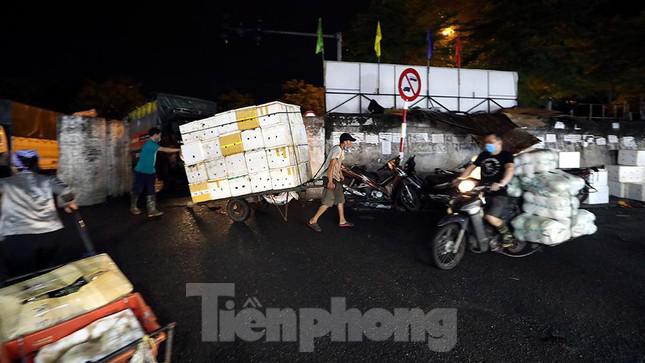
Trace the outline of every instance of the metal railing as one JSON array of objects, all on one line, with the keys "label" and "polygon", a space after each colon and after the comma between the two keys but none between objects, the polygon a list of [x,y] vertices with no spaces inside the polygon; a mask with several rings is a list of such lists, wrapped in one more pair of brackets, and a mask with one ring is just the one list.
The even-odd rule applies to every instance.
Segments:
[{"label": "metal railing", "polygon": [[585,117],[589,119],[613,119],[632,120],[632,114],[629,110],[629,104],[625,102],[621,104],[613,103],[615,104],[602,104],[582,103],[574,105],[569,111],[569,116],[580,117]]},{"label": "metal railing", "polygon": [[[434,108],[437,106],[442,110],[448,112],[460,112],[469,113],[485,103],[488,114],[491,112],[491,104],[496,105],[499,109],[506,108],[496,101],[505,100],[517,102],[517,98],[501,97],[497,97],[493,98],[487,97],[444,96],[437,95],[422,95],[415,101],[408,106],[410,108],[415,107],[425,100],[427,108]],[[359,102],[359,110],[363,111],[363,99],[367,100],[369,103],[375,99],[370,97],[376,96],[381,97],[385,96],[393,98],[393,104],[397,105],[397,101],[401,102],[398,94],[368,93],[358,93],[336,92],[325,92],[327,94],[352,96],[325,113],[331,113],[338,109],[349,102],[358,98]],[[461,100],[480,100],[480,102],[464,111],[461,110]],[[444,99],[457,99],[457,110],[451,110],[438,100],[440,99],[445,103]]]}]

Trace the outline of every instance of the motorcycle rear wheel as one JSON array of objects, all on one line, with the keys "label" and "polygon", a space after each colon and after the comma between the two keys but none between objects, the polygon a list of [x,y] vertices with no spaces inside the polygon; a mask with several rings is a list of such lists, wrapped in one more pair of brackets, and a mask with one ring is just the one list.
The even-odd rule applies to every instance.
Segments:
[{"label": "motorcycle rear wheel", "polygon": [[403,207],[408,211],[419,211],[421,208],[421,197],[419,191],[415,188],[411,186],[406,186],[410,193],[408,194],[405,185],[402,185],[397,194],[399,204]]},{"label": "motorcycle rear wheel", "polygon": [[436,267],[442,270],[448,270],[452,269],[458,265],[463,257],[465,252],[465,246],[467,242],[467,236],[463,236],[460,246],[456,252],[447,251],[452,247],[448,244],[454,244],[459,234],[461,227],[458,223],[452,223],[441,227],[435,232],[432,240],[431,249],[432,261]]}]

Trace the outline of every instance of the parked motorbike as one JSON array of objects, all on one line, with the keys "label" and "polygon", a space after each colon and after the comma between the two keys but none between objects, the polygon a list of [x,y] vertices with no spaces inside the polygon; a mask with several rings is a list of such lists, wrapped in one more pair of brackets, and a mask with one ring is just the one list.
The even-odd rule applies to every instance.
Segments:
[{"label": "parked motorbike", "polygon": [[[432,238],[430,247],[432,260],[435,266],[443,270],[450,270],[457,266],[464,256],[466,245],[473,253],[482,253],[493,251],[512,257],[525,257],[539,250],[541,245],[515,239],[513,245],[507,248],[501,248],[502,237],[497,230],[484,221],[484,209],[485,201],[483,194],[490,187],[477,185],[477,181],[469,178],[460,182],[457,189],[459,193],[450,200],[447,215],[439,221],[437,230]],[[510,229],[510,220],[521,213],[519,205],[514,202],[504,219]]]},{"label": "parked motorbike", "polygon": [[415,164],[414,156],[408,159],[404,167],[400,167],[400,157],[398,156],[389,161],[377,171],[385,170],[389,171],[382,178],[378,173],[370,172],[358,166],[342,169],[344,177],[344,193],[349,203],[355,203],[364,207],[390,209],[394,206],[399,206],[409,211],[418,211],[421,207],[420,190],[422,186],[414,171]]}]

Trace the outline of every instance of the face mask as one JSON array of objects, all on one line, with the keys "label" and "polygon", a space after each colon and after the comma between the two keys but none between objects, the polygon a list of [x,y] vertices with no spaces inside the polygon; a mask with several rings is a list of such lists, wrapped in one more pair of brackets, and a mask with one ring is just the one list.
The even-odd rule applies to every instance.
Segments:
[{"label": "face mask", "polygon": [[489,152],[490,153],[494,153],[496,150],[496,146],[494,144],[490,144],[490,143],[485,145],[485,150]]}]

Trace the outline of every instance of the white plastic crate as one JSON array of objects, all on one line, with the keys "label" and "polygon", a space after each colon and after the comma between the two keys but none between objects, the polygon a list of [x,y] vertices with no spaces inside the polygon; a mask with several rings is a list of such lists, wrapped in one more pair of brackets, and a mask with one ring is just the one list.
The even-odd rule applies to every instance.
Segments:
[{"label": "white plastic crate", "polygon": [[619,150],[618,155],[618,165],[635,166],[645,166],[645,151],[641,150]]},{"label": "white plastic crate", "polygon": [[246,130],[241,132],[243,146],[245,151],[250,151],[264,148],[264,142],[261,129],[257,128],[252,130]]},{"label": "white plastic crate", "polygon": [[200,164],[188,166],[186,168],[186,173],[189,184],[195,184],[207,181],[208,177],[205,165],[201,162]]},{"label": "white plastic crate", "polygon": [[312,178],[312,174],[309,161],[298,165],[299,175],[301,184],[302,184],[308,181]]},{"label": "white plastic crate", "polygon": [[273,148],[281,146],[293,145],[290,128],[288,124],[281,124],[261,129],[264,140],[264,146],[267,148]]},{"label": "white plastic crate", "polygon": [[196,131],[200,129],[200,123],[196,121],[192,121],[194,122],[187,123],[179,126],[179,130],[182,135]]},{"label": "white plastic crate", "polygon": [[625,198],[627,195],[627,183],[623,183],[614,181],[609,181],[608,184],[609,194],[613,196],[621,198]]},{"label": "white plastic crate", "polygon": [[232,112],[229,111],[225,112],[219,113],[213,116],[213,125],[216,126],[220,126],[228,124],[235,123],[235,114]]},{"label": "white plastic crate", "polygon": [[226,163],[226,167],[227,173],[229,178],[232,178],[248,174],[245,157],[244,153],[240,153],[225,157]]},{"label": "white plastic crate", "polygon": [[562,169],[576,168],[580,168],[580,152],[559,152],[559,168]]},{"label": "white plastic crate", "polygon": [[194,165],[201,162],[205,161],[205,156],[200,142],[193,142],[195,143],[186,144],[181,146],[181,149],[185,165]]},{"label": "white plastic crate", "polygon": [[192,132],[188,133],[182,133],[181,137],[182,139],[183,144],[188,144],[201,141],[200,140],[198,133],[199,135],[199,132]]},{"label": "white plastic crate", "polygon": [[605,169],[599,169],[598,171],[594,171],[592,170],[590,175],[589,178],[589,182],[591,186],[596,187],[606,187],[608,184],[608,171]]},{"label": "white plastic crate", "polygon": [[270,171],[260,172],[261,173],[249,174],[251,182],[251,188],[253,193],[257,193],[271,190],[273,187]]},{"label": "white plastic crate", "polygon": [[266,150],[268,163],[270,169],[282,168],[299,164],[297,158],[293,146],[283,146],[276,148]]},{"label": "white plastic crate", "polygon": [[205,159],[217,159],[223,157],[221,150],[220,143],[218,138],[202,142],[202,148],[204,152]]},{"label": "white plastic crate", "polygon": [[230,188],[231,196],[239,196],[252,193],[251,181],[248,175],[245,175],[237,177],[228,179]]},{"label": "white plastic crate", "polygon": [[216,180],[225,178],[229,175],[227,174],[226,159],[224,158],[215,159],[206,161],[205,164],[207,172],[208,178],[210,180]]},{"label": "white plastic crate", "polygon": [[307,145],[299,145],[295,147],[296,155],[297,159],[299,163],[308,162],[310,161],[309,150],[309,146]]},{"label": "white plastic crate", "polygon": [[229,185],[229,181],[226,179],[221,179],[219,180],[209,181],[208,184],[210,191],[211,196],[213,200],[223,199],[231,197],[231,194]]},{"label": "white plastic crate", "polygon": [[213,126],[211,126],[202,130],[202,141],[206,141],[216,139],[219,137],[219,133],[217,127]]},{"label": "white plastic crate", "polygon": [[589,194],[587,198],[584,202],[586,204],[605,204],[609,203],[609,187],[606,185],[601,187],[599,186],[595,187],[596,191],[590,190]]},{"label": "white plastic crate", "polygon": [[249,151],[245,152],[245,156],[247,168],[249,174],[264,172],[269,170],[267,159],[267,152],[263,149],[261,150]]},{"label": "white plastic crate", "polygon": [[272,185],[274,190],[278,190],[290,188],[293,188],[301,184],[300,179],[299,170],[297,166],[291,166],[286,168],[272,169],[270,172],[272,181]]},{"label": "white plastic crate", "polygon": [[284,113],[275,113],[271,114],[265,115],[259,117],[259,119],[260,127],[264,129],[265,128],[281,124],[284,125],[288,124],[288,119]]},{"label": "white plastic crate", "polygon": [[627,186],[627,193],[626,198],[639,201],[645,201],[645,184],[641,184],[631,183]]},{"label": "white plastic crate", "polygon": [[607,167],[609,180],[624,183],[641,183],[645,182],[645,167],[635,166],[609,165]]}]

